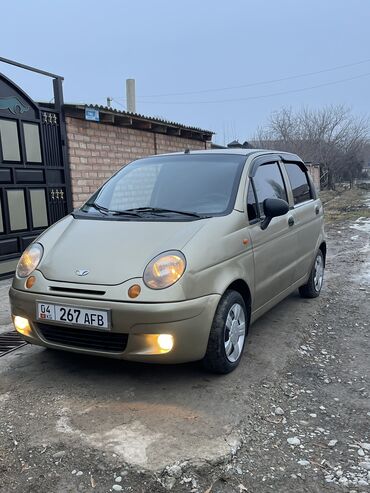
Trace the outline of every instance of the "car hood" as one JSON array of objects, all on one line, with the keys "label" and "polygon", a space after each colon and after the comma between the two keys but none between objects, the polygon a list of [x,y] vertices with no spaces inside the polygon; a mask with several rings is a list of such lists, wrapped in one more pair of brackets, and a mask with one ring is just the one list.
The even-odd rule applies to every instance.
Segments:
[{"label": "car hood", "polygon": [[[169,250],[181,250],[186,244],[210,219],[177,222],[169,221],[120,221],[85,219],[77,219],[72,216],[67,216],[44,233],[37,241],[44,246],[44,256],[38,268],[47,279],[62,282],[112,285],[119,284],[131,278],[141,277],[148,262],[154,257],[162,252]],[[79,277],[76,273],[77,269],[90,271],[87,275]]]}]

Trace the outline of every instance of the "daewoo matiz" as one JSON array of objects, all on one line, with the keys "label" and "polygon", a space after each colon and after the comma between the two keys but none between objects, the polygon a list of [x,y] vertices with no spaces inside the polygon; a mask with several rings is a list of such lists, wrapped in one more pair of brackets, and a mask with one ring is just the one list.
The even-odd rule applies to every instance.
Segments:
[{"label": "daewoo matiz", "polygon": [[207,369],[221,373],[231,372],[240,362],[249,325],[274,305],[298,288],[303,297],[317,297],[322,287],[326,252],[322,206],[305,166],[299,157],[290,153],[238,149],[234,150],[198,151],[153,156],[135,161],[124,167],[109,180],[81,207],[52,226],[25,250],[19,262],[10,292],[12,314],[16,329],[30,343],[58,349],[144,362],[173,363],[201,360]]}]

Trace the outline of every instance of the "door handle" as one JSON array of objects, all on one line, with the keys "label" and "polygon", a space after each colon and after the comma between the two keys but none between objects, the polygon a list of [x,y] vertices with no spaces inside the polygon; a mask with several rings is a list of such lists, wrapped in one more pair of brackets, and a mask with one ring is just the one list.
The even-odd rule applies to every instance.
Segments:
[{"label": "door handle", "polygon": [[316,215],[318,215],[320,211],[320,208],[317,204],[315,207],[315,211]]},{"label": "door handle", "polygon": [[294,225],[295,222],[293,216],[290,216],[288,219],[288,224],[290,227]]}]

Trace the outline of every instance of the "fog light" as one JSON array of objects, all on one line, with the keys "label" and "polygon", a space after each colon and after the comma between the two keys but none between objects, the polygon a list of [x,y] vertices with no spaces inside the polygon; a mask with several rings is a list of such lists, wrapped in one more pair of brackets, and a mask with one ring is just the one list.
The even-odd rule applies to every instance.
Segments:
[{"label": "fog light", "polygon": [[13,320],[14,326],[16,330],[20,333],[24,335],[29,335],[31,331],[31,327],[30,327],[28,319],[19,316],[15,316]]},{"label": "fog light", "polygon": [[172,350],[174,342],[173,340],[173,336],[169,334],[160,334],[157,339],[158,346],[159,346],[162,351],[164,351],[168,352]]}]

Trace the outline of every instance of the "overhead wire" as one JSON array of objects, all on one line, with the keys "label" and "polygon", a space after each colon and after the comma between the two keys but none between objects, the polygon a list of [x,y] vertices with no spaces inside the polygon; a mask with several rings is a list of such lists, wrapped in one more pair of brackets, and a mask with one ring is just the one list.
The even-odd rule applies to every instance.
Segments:
[{"label": "overhead wire", "polygon": [[[268,80],[250,83],[246,84],[215,89],[207,89],[196,91],[192,91],[175,93],[159,94],[150,96],[146,95],[137,97],[139,102],[151,104],[168,104],[173,105],[196,104],[213,104],[231,102],[237,102],[262,99],[277,96],[297,93],[318,88],[334,85],[341,83],[370,76],[369,72],[350,77],[327,82],[313,85],[305,87],[280,91],[259,95],[234,98],[199,101],[146,101],[141,98],[153,97],[154,98],[159,97],[191,95],[237,89],[249,87],[253,87],[292,80],[300,78],[329,72],[359,65],[370,62],[370,58],[325,69]],[[113,101],[124,109],[127,106],[119,101],[120,99],[126,102],[126,98],[112,97]]]},{"label": "overhead wire", "polygon": [[112,98],[112,102],[113,101],[119,105],[126,109],[126,106],[117,100],[116,98]]},{"label": "overhead wire", "polygon": [[328,82],[300,88],[283,91],[276,92],[260,95],[244,97],[240,98],[233,98],[216,100],[196,101],[143,101],[143,103],[150,104],[157,104],[164,105],[162,104],[178,105],[201,104],[214,104],[230,102],[238,102],[250,100],[255,100],[277,96],[290,94],[302,92],[318,88],[325,87],[370,76],[370,72],[351,77]]},{"label": "overhead wire", "polygon": [[370,62],[370,58],[351,63],[332,67],[315,71],[298,74],[293,75],[274,79],[253,82],[245,84],[226,87],[220,88],[208,89],[204,89],[195,91],[177,92],[169,93],[165,94],[145,95],[141,95],[140,98],[161,97],[175,96],[190,95],[207,93],[214,92],[219,92],[228,90],[232,90],[263,85],[265,85],[291,80],[320,74],[338,70],[363,64]]}]

